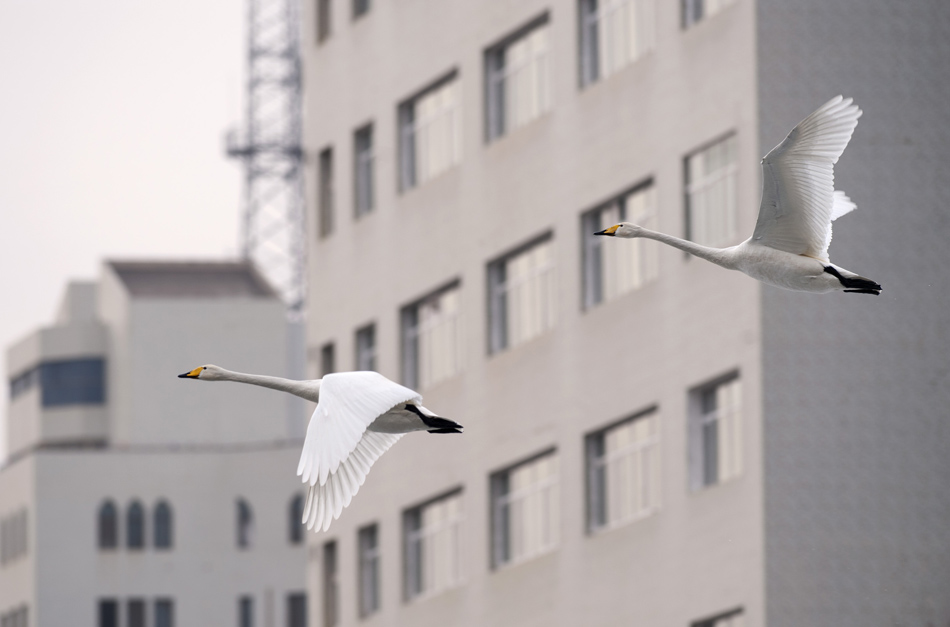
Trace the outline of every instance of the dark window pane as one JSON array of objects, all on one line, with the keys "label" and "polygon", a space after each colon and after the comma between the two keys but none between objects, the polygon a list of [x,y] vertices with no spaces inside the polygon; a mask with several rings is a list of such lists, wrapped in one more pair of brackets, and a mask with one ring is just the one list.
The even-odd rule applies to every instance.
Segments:
[{"label": "dark window pane", "polygon": [[42,405],[46,407],[75,404],[102,404],[105,400],[105,369],[104,360],[99,358],[43,363],[40,367],[40,379],[42,391]]},{"label": "dark window pane", "polygon": [[127,547],[131,549],[139,549],[144,548],[144,527],[145,523],[144,518],[144,509],[139,502],[135,501],[129,507],[127,514]]},{"label": "dark window pane", "polygon": [[239,627],[254,627],[253,614],[253,599],[248,596],[239,597]]},{"label": "dark window pane", "polygon": [[338,602],[338,580],[336,542],[331,541],[324,544],[323,549],[323,607],[324,611],[323,622],[324,627],[333,627],[339,623]]},{"label": "dark window pane", "polygon": [[160,599],[155,601],[155,622],[154,627],[174,627],[174,605],[172,600],[168,599]]},{"label": "dark window pane", "polygon": [[302,542],[304,526],[302,522],[304,502],[304,495],[298,494],[292,499],[289,516],[289,539],[292,544],[298,544]]},{"label": "dark window pane", "polygon": [[287,598],[287,621],[288,627],[307,627],[306,594],[302,592],[290,593]]},{"label": "dark window pane", "polygon": [[170,507],[164,500],[157,504],[154,514],[154,547],[160,549],[167,549],[172,547],[173,531],[172,512]]},{"label": "dark window pane", "polygon": [[237,545],[241,548],[246,548],[250,547],[253,540],[253,514],[250,506],[244,499],[239,499],[237,503]]},{"label": "dark window pane", "polygon": [[118,603],[115,599],[99,600],[98,615],[98,627],[118,627]]},{"label": "dark window pane", "polygon": [[146,627],[146,602],[142,599],[130,599],[127,604],[127,627]]},{"label": "dark window pane", "polygon": [[109,549],[116,548],[118,544],[118,533],[117,510],[112,501],[107,501],[101,505],[98,515],[98,544],[100,548]]}]

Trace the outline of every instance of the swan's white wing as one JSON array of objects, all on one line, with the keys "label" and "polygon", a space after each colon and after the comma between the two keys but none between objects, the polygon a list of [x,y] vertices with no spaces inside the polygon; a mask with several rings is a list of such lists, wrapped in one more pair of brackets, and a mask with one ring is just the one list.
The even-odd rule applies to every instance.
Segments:
[{"label": "swan's white wing", "polygon": [[855,206],[849,200],[839,206],[834,197],[834,180],[833,167],[849,142],[862,111],[850,100],[837,96],[814,112],[794,128],[782,143],[769,152],[762,161],[763,175],[763,196],[752,241],[777,249],[827,260],[827,247],[830,240],[830,223],[833,218],[833,207],[844,214]]},{"label": "swan's white wing", "polygon": [[367,427],[379,416],[398,405],[410,401],[422,401],[419,394],[374,372],[348,372],[327,375],[322,379],[317,406],[310,420],[297,472],[303,481],[311,486],[305,514],[311,522],[323,521],[324,528],[347,506],[377,458],[396,441],[399,436],[365,431]]}]

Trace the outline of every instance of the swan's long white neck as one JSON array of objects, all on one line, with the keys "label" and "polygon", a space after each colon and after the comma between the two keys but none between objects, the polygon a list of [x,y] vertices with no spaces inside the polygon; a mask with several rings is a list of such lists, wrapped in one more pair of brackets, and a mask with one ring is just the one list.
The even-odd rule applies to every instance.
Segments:
[{"label": "swan's long white neck", "polygon": [[732,249],[711,248],[697,243],[640,227],[639,237],[652,239],[668,245],[731,270],[736,268],[733,258]]},{"label": "swan's long white neck", "polygon": [[300,381],[271,376],[250,374],[231,371],[219,368],[219,376],[217,380],[231,381],[255,385],[289,393],[314,402],[318,402],[321,380],[314,380]]}]

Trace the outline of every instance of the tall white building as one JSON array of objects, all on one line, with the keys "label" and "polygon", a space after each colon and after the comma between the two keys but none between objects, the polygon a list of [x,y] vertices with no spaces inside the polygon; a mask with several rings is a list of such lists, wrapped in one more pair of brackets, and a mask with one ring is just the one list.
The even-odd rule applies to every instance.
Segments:
[{"label": "tall white building", "polygon": [[7,350],[7,372],[12,374],[7,426],[9,454],[0,474],[0,622],[3,627],[56,627],[68,624],[107,627],[169,627],[193,625],[305,625],[305,547],[299,519],[301,488],[294,474],[305,417],[285,396],[243,386],[207,386],[178,379],[175,375],[201,364],[216,363],[240,370],[287,374],[294,368],[284,305],[258,274],[245,263],[106,262],[97,281],[69,283],[54,323],[39,329]]},{"label": "tall white building", "polygon": [[[936,625],[950,622],[949,490],[950,285],[947,211],[950,195],[938,178],[950,165],[947,118],[950,5],[936,0],[809,0],[793,3],[770,0],[462,0],[444,1],[315,0],[304,3],[304,64],[310,212],[308,342],[311,373],[370,368],[421,390],[427,406],[466,426],[464,436],[409,435],[380,460],[353,503],[326,534],[309,536],[310,625],[655,625],[693,627]],[[836,170],[836,182],[859,206],[836,224],[833,258],[884,285],[883,296],[783,292],[649,241],[598,241],[590,234],[623,219],[712,245],[736,245],[753,231],[760,193],[759,159],[804,117],[839,92],[854,99],[866,112]]]}]

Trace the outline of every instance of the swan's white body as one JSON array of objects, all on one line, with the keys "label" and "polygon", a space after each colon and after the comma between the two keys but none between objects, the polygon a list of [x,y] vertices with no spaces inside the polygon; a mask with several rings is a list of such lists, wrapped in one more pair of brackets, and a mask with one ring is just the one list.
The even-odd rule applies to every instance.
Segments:
[{"label": "swan's white body", "polygon": [[763,195],[753,236],[739,245],[721,249],[704,246],[624,222],[595,234],[628,238],[641,237],[657,240],[727,268],[741,271],[762,282],[789,290],[823,293],[834,291],[855,291],[865,293],[880,293],[881,285],[830,263],[828,255],[832,221],[854,209],[855,205],[843,192],[834,190],[833,167],[847,146],[862,111],[850,100],[838,96],[821,107],[796,126],[785,139],[762,159],[763,177]]},{"label": "swan's white body", "polygon": [[287,392],[317,403],[309,424],[297,472],[309,489],[302,520],[309,528],[326,531],[359,490],[375,461],[406,433],[436,429],[457,430],[461,425],[439,417],[421,405],[421,395],[374,372],[350,372],[331,374],[319,380],[298,381],[274,377],[233,372],[212,365],[197,368],[178,377],[217,381],[231,381],[251,384]]}]

